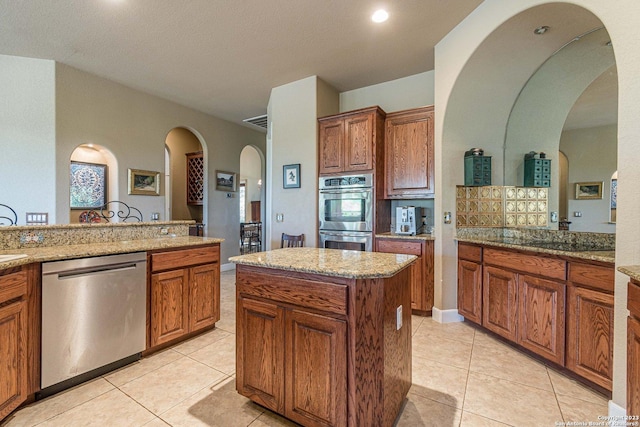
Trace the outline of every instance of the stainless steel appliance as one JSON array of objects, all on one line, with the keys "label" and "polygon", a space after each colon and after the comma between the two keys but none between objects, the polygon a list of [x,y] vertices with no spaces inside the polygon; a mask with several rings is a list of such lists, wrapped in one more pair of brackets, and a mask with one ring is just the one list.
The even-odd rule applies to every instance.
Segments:
[{"label": "stainless steel appliance", "polygon": [[43,397],[135,360],[145,348],[146,340],[146,252],[42,263],[42,332],[41,391],[39,397]]},{"label": "stainless steel appliance", "polygon": [[417,208],[412,206],[396,206],[395,231],[396,234],[412,235],[416,235]]},{"label": "stainless steel appliance", "polygon": [[373,174],[360,174],[354,175],[323,177],[319,178],[319,246],[324,248],[345,249],[368,251],[372,251],[373,233]]},{"label": "stainless steel appliance", "polygon": [[334,231],[325,231],[319,230],[319,247],[330,249],[356,250],[361,251],[373,251],[373,232]]}]

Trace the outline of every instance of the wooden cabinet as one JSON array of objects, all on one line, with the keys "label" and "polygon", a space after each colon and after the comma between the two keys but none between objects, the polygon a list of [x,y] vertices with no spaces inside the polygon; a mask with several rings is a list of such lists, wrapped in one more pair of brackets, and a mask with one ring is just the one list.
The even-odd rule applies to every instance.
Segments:
[{"label": "wooden cabinet", "polygon": [[386,116],[385,129],[385,198],[413,198],[434,195],[434,111],[433,106],[429,106],[415,109],[391,113]]},{"label": "wooden cabinet", "polygon": [[613,357],[614,285],[614,268],[575,262],[569,262],[569,284],[567,294],[568,307],[567,314],[567,328],[566,367],[574,372],[607,389],[612,390]]},{"label": "wooden cabinet", "polygon": [[482,309],[483,317],[482,325],[493,332],[515,342],[517,341],[517,311],[518,297],[517,276],[514,272],[495,267],[483,266],[483,305]]},{"label": "wooden cabinet", "polygon": [[150,291],[150,317],[149,346],[153,347],[171,342],[192,333],[214,325],[220,319],[220,278],[219,245],[214,245],[163,252],[153,252],[149,255],[151,268]]},{"label": "wooden cabinet", "polygon": [[415,314],[430,315],[433,306],[434,298],[434,254],[433,241],[419,239],[413,240],[405,238],[398,239],[376,238],[376,252],[416,255],[419,259],[411,266],[411,307]]},{"label": "wooden cabinet", "polygon": [[[339,173],[346,173],[364,171],[373,171],[377,156],[382,154],[384,148],[382,143],[385,112],[378,107],[370,107],[363,109],[318,119],[319,125],[319,174],[323,175]],[[383,162],[382,158],[377,160]]]},{"label": "wooden cabinet", "polygon": [[565,284],[558,282],[525,275],[518,275],[518,296],[519,300],[518,313],[517,342],[522,346],[560,365],[564,365],[565,357]]},{"label": "wooden cabinet", "polygon": [[627,307],[630,313],[627,319],[627,414],[632,415],[640,414],[640,282],[632,278],[628,285],[628,296]]},{"label": "wooden cabinet", "polygon": [[28,320],[28,275],[26,269],[19,268],[0,272],[0,409],[0,421],[26,400],[29,394],[36,390],[30,390],[30,375],[28,362],[29,358],[29,341],[35,339],[30,332]]},{"label": "wooden cabinet", "polygon": [[203,152],[186,153],[186,174],[187,172],[186,183],[187,187],[186,192],[188,205],[194,205],[199,206],[203,205],[204,195],[204,165]]},{"label": "wooden cabinet", "polygon": [[463,316],[468,320],[478,324],[482,324],[482,247],[460,243],[458,245],[458,313]]}]

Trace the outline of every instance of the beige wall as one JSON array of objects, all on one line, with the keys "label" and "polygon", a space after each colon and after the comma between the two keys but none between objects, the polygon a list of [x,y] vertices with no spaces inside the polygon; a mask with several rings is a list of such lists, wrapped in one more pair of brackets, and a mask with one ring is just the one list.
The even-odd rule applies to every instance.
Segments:
[{"label": "beige wall", "polygon": [[[0,163],[0,204],[10,205],[17,213],[19,225],[25,225],[25,212],[49,212],[49,222],[56,222],[55,197],[55,164],[52,160],[55,156],[55,63],[52,61],[0,55],[0,136],[0,149],[2,156]],[[64,221],[69,217],[68,208],[60,218]]]},{"label": "beige wall", "polygon": [[[206,224],[206,235],[224,238],[222,246],[222,262],[226,263],[229,256],[238,255],[239,213],[237,197],[227,198],[226,192],[216,191],[214,175],[216,169],[239,173],[241,152],[245,145],[252,145],[264,150],[265,144],[264,134],[151,95],[143,93],[97,76],[60,64],[56,64],[56,165],[67,165],[73,150],[78,144],[91,142],[102,145],[111,151],[118,161],[118,191],[121,200],[140,209],[147,220],[151,212],[164,212],[164,182],[161,187],[161,196],[127,195],[127,168],[164,172],[164,148],[167,135],[174,128],[183,127],[193,132],[202,144],[208,166],[205,182],[208,194]],[[64,167],[56,169],[56,204],[59,217],[65,218],[69,208],[69,182],[68,169]]]},{"label": "beige wall", "polygon": [[[445,211],[455,212],[454,186],[461,178],[460,174],[448,165],[458,161],[469,141],[461,140],[460,135],[471,134],[472,129],[486,141],[492,127],[499,133],[505,131],[506,121],[481,120],[483,111],[468,110],[467,123],[449,121],[449,116],[456,116],[463,104],[463,99],[457,99],[455,93],[464,76],[464,67],[482,42],[493,36],[493,32],[512,17],[528,8],[553,2],[541,0],[486,0],[436,46],[436,176],[436,191],[435,216],[440,219]],[[611,36],[617,63],[619,80],[618,153],[618,217],[616,239],[616,265],[640,264],[640,229],[636,226],[640,221],[640,199],[634,189],[640,178],[640,171],[637,167],[640,157],[637,151],[637,142],[640,138],[640,102],[640,87],[636,84],[640,67],[640,53],[635,42],[640,34],[636,21],[629,16],[640,16],[640,4],[633,0],[621,0],[615,3],[596,0],[584,0],[572,3],[583,6],[595,14],[602,22]],[[436,306],[443,309],[456,308],[456,250],[453,224],[436,228]],[[626,289],[627,277],[617,272],[615,294],[613,407],[625,407],[626,385]],[[502,84],[491,81],[498,93],[495,99],[501,99],[500,92],[521,89],[524,83],[504,78]],[[497,100],[495,105],[491,105],[491,110],[508,109]],[[527,57],[519,58],[520,66],[526,66]],[[494,63],[504,58],[492,57]],[[512,72],[517,73],[519,67],[514,67]],[[487,105],[483,104],[483,110],[488,110]]]},{"label": "beige wall", "polygon": [[[617,125],[609,125],[565,131],[561,134],[560,149],[568,157],[568,186],[567,190],[568,202],[568,218],[571,222],[570,231],[587,231],[612,233],[616,232],[615,224],[610,224],[611,177],[617,169]],[[595,182],[603,182],[603,194],[601,200],[575,200],[575,182]],[[574,211],[580,211],[583,217],[573,217]]]},{"label": "beige wall", "polygon": [[190,206],[186,204],[187,196],[187,180],[186,153],[202,151],[202,147],[198,139],[193,133],[186,129],[182,128],[176,128],[171,130],[167,136],[165,143],[169,149],[170,155],[171,217],[166,219],[177,220],[188,220],[192,219],[201,222],[203,213],[201,206]]}]

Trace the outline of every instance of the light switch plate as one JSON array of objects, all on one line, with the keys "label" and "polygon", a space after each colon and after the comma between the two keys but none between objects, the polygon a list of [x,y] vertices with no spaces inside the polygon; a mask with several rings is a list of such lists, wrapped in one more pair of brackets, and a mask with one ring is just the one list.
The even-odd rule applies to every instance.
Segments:
[{"label": "light switch plate", "polygon": [[396,329],[399,330],[401,329],[402,325],[402,305],[401,305],[397,307],[396,312]]}]

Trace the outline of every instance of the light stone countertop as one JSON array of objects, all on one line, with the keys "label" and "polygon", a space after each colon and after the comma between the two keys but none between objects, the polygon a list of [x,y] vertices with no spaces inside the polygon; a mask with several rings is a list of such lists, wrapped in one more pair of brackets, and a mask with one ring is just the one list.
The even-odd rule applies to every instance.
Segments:
[{"label": "light stone countertop", "polygon": [[375,238],[380,239],[397,239],[418,240],[436,240],[432,234],[425,234],[407,235],[397,234],[389,232],[375,234]]},{"label": "light stone countertop", "polygon": [[315,248],[286,248],[232,257],[228,260],[237,264],[308,273],[330,276],[360,279],[369,278],[384,278],[391,277],[412,263],[417,257],[413,255],[407,255],[358,251]]},{"label": "light stone countertop", "polygon": [[570,251],[541,247],[530,246],[532,243],[528,242],[528,244],[519,244],[515,242],[496,241],[491,239],[473,238],[455,238],[458,242],[473,243],[483,245],[513,249],[537,253],[549,254],[594,261],[598,261],[608,263],[615,263],[615,251],[611,250],[603,251]]},{"label": "light stone countertop", "polygon": [[106,255],[182,247],[220,243],[225,240],[220,238],[187,236],[177,236],[175,237],[162,237],[158,238],[98,243],[25,248],[0,251],[0,256],[12,254],[24,254],[28,257],[8,261],[0,262],[0,270],[35,262],[44,262]]},{"label": "light stone countertop", "polygon": [[621,266],[617,268],[618,270],[619,271],[627,275],[632,279],[637,280],[635,281],[640,281],[640,265],[633,265],[631,266]]}]

